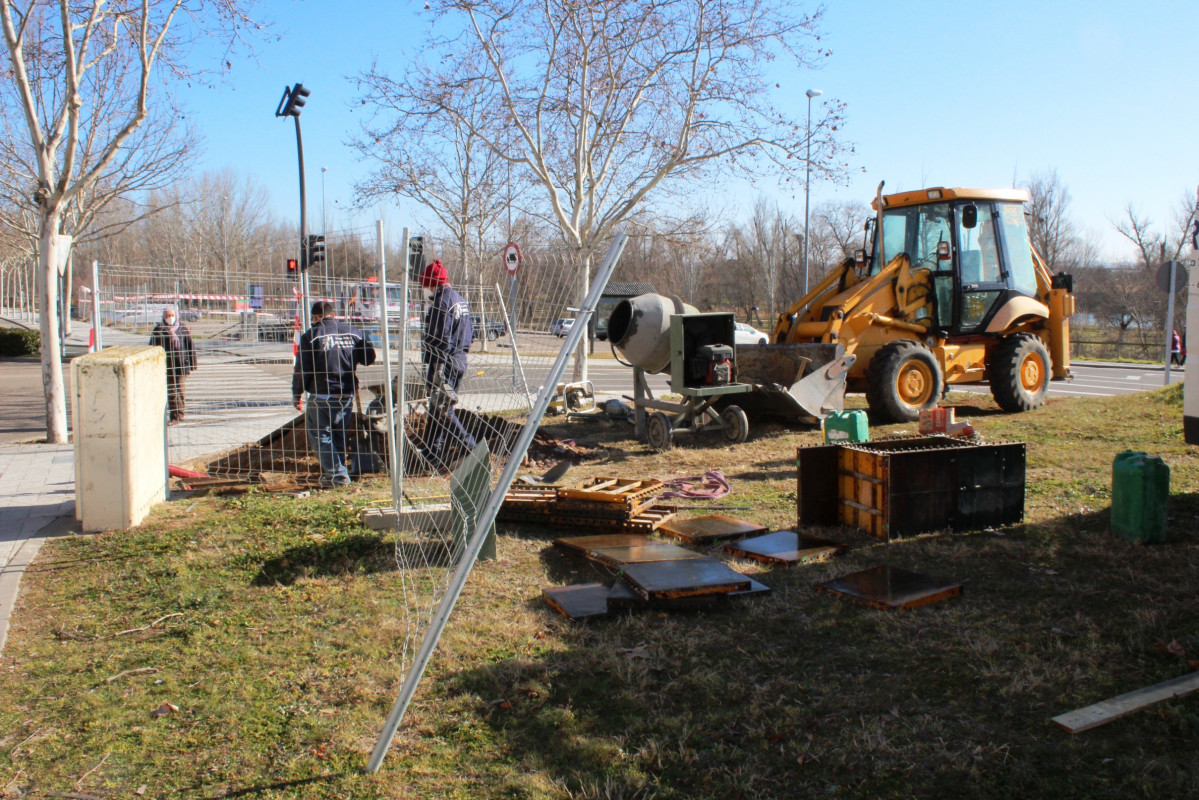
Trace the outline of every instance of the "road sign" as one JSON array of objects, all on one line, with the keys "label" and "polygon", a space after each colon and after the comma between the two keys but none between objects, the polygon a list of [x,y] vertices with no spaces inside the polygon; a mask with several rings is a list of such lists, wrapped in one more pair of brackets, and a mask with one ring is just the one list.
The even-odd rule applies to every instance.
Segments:
[{"label": "road sign", "polygon": [[1158,286],[1161,291],[1166,293],[1170,293],[1170,272],[1172,266],[1175,271],[1174,284],[1175,292],[1186,286],[1188,277],[1186,268],[1180,261],[1168,261],[1159,266],[1156,277]]},{"label": "road sign", "polygon": [[258,310],[263,307],[264,291],[264,286],[260,285],[251,285],[250,289],[249,304],[251,309]]},{"label": "road sign", "polygon": [[518,271],[520,267],[522,258],[520,249],[516,242],[510,242],[504,250],[504,265],[510,275],[515,275]]}]

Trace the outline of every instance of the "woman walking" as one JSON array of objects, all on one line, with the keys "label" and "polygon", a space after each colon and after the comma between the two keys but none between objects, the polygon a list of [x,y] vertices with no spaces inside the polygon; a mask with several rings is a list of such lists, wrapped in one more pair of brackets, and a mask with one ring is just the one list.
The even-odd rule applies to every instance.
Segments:
[{"label": "woman walking", "polygon": [[168,404],[170,422],[176,422],[185,419],[184,378],[196,368],[196,354],[189,329],[179,321],[175,307],[168,307],[163,310],[163,319],[153,329],[149,345],[162,347],[166,351]]}]

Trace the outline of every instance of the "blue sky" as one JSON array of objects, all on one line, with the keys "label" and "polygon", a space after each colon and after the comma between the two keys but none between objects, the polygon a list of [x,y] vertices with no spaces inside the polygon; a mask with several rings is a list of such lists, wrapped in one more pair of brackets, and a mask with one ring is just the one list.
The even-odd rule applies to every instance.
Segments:
[{"label": "blue sky", "polygon": [[[936,185],[1005,186],[1054,167],[1071,192],[1073,217],[1095,236],[1113,260],[1131,254],[1111,225],[1129,201],[1159,226],[1167,222],[1184,191],[1194,192],[1199,176],[1199,92],[1196,88],[1199,4],[1150,2],[952,2],[929,0],[831,2],[826,6],[823,43],[834,52],[819,71],[773,75],[781,85],[779,104],[797,120],[806,119],[805,89],[816,88],[848,105],[844,137],[856,146],[849,186],[812,183],[812,204],[828,199],[868,201],[881,179],[889,192]],[[278,216],[298,217],[295,140],[292,122],[272,116],[284,87],[300,80],[313,91],[303,114],[310,228],[320,229],[322,166],[330,228],[369,224],[382,215],[390,227],[421,226],[428,217],[408,202],[349,217],[353,184],[368,169],[346,145],[364,117],[352,78],[377,58],[385,69],[398,72],[423,45],[426,19],[423,1],[348,2],[269,0],[260,8],[274,23],[270,40],[258,43],[251,56],[236,58],[224,84],[182,93],[190,119],[207,141],[201,169],[235,168],[268,188]],[[728,187],[713,210],[738,217],[746,213],[758,193],[776,194],[783,209],[803,217],[803,198],[779,192],[773,182]]]}]

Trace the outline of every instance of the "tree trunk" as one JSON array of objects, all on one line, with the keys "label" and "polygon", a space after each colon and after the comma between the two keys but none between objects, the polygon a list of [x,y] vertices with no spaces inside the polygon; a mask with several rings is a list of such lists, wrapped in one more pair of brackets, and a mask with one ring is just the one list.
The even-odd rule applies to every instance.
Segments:
[{"label": "tree trunk", "polygon": [[68,440],[65,388],[62,366],[58,305],[57,237],[60,215],[58,211],[51,210],[43,212],[37,272],[42,371],[46,416],[46,441],[52,444],[65,444]]},{"label": "tree trunk", "polygon": [[[586,328],[580,340],[574,355],[573,382],[583,382],[589,380],[588,357],[588,347],[589,339]],[[587,249],[580,251],[579,289],[576,304],[576,308],[583,309],[585,300],[589,290],[591,250]],[[576,325],[587,325],[589,318],[581,311],[576,313]]]}]

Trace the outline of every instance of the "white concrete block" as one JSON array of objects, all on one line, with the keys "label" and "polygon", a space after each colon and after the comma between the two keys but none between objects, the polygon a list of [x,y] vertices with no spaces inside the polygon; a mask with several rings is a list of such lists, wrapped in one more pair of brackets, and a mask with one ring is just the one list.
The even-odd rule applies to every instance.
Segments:
[{"label": "white concrete block", "polygon": [[374,508],[364,509],[360,514],[360,518],[364,525],[374,530],[394,530],[402,532],[430,532],[447,530],[454,519],[450,503],[442,503],[411,507],[404,507],[402,513],[397,517],[394,507]]},{"label": "white concrete block", "polygon": [[75,462],[76,515],[85,531],[125,529],[139,524],[154,506],[166,497],[165,411],[167,402],[165,354],[161,347],[119,346],[72,359],[74,394],[73,406]]}]

